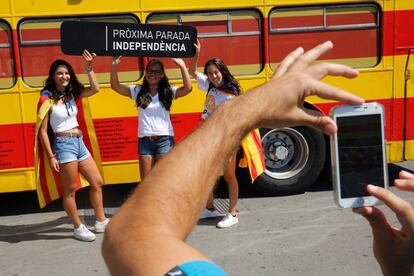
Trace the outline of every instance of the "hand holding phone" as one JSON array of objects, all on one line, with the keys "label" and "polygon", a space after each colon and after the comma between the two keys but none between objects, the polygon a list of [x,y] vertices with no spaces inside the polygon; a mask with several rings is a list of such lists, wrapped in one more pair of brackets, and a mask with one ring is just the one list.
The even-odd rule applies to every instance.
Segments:
[{"label": "hand holding phone", "polygon": [[366,186],[369,184],[386,188],[388,187],[388,176],[385,150],[384,121],[384,110],[382,105],[377,103],[369,103],[367,104],[357,105],[337,106],[331,110],[331,116],[337,125],[338,129],[337,133],[331,137],[331,154],[334,195],[335,200],[338,205],[343,208],[350,208],[375,205],[381,202],[367,193]]}]

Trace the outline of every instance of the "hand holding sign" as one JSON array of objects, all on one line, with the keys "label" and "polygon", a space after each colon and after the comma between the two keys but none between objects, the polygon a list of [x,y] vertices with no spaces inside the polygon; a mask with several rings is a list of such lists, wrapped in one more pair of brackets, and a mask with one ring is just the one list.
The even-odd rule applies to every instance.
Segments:
[{"label": "hand holding sign", "polygon": [[159,25],[147,24],[137,24],[115,23],[93,22],[64,21],[61,26],[61,48],[64,53],[70,55],[80,55],[84,49],[88,49],[93,52],[101,56],[120,56],[118,55],[131,56],[164,57],[191,57],[196,53],[193,45],[197,39],[197,32],[195,28],[191,26]]}]

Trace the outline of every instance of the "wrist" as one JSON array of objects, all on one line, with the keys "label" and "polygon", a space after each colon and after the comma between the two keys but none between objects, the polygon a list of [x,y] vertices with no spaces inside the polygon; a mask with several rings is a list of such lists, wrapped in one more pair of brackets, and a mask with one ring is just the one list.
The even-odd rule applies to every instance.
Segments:
[{"label": "wrist", "polygon": [[90,65],[86,67],[85,66],[85,71],[86,73],[90,73],[93,69],[91,65]]},{"label": "wrist", "polygon": [[56,154],[54,154],[48,157],[49,160],[54,159],[56,159]]}]

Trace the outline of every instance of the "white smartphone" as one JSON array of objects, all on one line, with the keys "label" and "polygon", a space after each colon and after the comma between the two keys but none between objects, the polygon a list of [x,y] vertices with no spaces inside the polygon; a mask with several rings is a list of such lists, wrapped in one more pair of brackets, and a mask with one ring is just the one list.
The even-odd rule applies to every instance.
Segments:
[{"label": "white smartphone", "polygon": [[367,183],[388,189],[388,172],[386,158],[386,153],[384,129],[385,124],[384,119],[384,110],[382,105],[378,103],[366,103],[368,104],[356,105],[337,106],[331,110],[331,116],[338,126],[338,130],[336,134],[331,137],[331,151],[332,177],[335,202],[342,208],[350,208],[375,205],[381,203],[378,199],[369,195],[366,190]]}]

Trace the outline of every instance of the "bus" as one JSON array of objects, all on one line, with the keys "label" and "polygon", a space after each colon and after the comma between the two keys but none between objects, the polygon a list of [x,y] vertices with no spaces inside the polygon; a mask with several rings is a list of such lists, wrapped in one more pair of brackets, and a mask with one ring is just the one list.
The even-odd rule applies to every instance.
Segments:
[{"label": "bus", "polygon": [[[204,1],[174,0],[165,1],[137,0],[104,1],[78,0],[54,1],[42,0],[3,0],[0,9],[0,193],[34,190],[36,186],[34,170],[34,136],[37,101],[51,62],[58,58],[64,58],[71,63],[82,82],[87,83],[80,57],[63,55],[60,45],[60,26],[65,20],[147,24],[189,25],[196,27],[203,50],[198,63],[202,66],[207,59],[217,56],[224,60],[245,91],[268,81],[284,56],[298,46],[308,49],[327,40],[333,41],[334,49],[321,57],[322,61],[346,64],[359,70],[359,77],[352,80],[328,77],[324,81],[356,94],[369,101],[380,102],[385,107],[386,119],[387,159],[392,162],[414,159],[414,80],[410,73],[413,66],[414,32],[414,0],[376,0],[370,1],[348,0],[229,0],[225,1],[215,0]],[[105,184],[134,183],[140,182],[137,152],[137,115],[134,103],[111,90],[109,76],[112,57],[97,57],[93,63],[100,85],[100,92],[88,99],[101,157]],[[306,190],[324,170],[330,171],[329,138],[308,126],[277,129],[260,129],[266,168],[251,187],[266,195],[296,193]],[[205,96],[193,81],[193,91],[187,96],[174,102],[171,114],[177,143],[198,126]],[[142,81],[144,67],[149,58],[124,57],[119,68],[119,80],[126,85]],[[305,105],[328,114],[330,108],[341,103],[311,97]],[[163,58],[168,76],[173,84],[180,84],[180,74],[170,59]],[[248,178],[243,172],[241,182]]]}]

